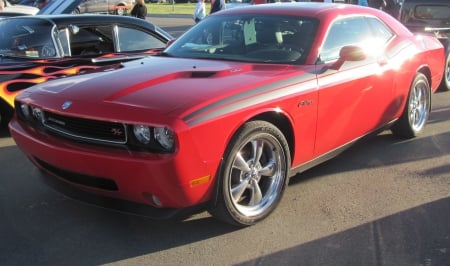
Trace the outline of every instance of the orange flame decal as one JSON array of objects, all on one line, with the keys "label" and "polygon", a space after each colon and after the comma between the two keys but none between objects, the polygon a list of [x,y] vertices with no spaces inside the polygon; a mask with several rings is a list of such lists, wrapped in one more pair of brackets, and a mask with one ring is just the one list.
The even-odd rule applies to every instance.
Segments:
[{"label": "orange flame decal", "polygon": [[10,80],[0,83],[0,98],[7,102],[10,106],[14,107],[14,99],[20,92],[22,90],[32,86],[33,85],[57,78],[79,74],[81,74],[89,70],[94,70],[100,68],[100,66],[94,66],[84,65],[82,66],[72,66],[68,67],[54,66],[40,66],[32,68],[20,70],[0,70],[0,75],[11,75],[18,76],[18,78]]}]

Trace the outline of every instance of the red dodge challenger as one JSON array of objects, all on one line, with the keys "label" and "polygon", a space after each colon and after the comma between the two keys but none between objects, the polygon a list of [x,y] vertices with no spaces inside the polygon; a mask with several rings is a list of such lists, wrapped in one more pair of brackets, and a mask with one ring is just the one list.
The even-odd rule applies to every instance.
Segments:
[{"label": "red dodge challenger", "polygon": [[43,172],[45,177],[69,193],[76,192],[91,202],[93,198],[112,199],[113,207],[152,206],[153,214],[165,217],[193,207],[206,208],[215,218],[239,226],[252,225],[267,217],[279,203],[290,177],[331,158],[364,136],[389,128],[396,135],[409,139],[422,132],[430,111],[432,94],[437,88],[442,78],[444,66],[444,52],[442,44],[433,36],[414,35],[391,16],[379,10],[354,5],[313,3],[259,5],[225,10],[212,15],[189,30],[159,55],[124,63],[111,70],[54,80],[33,86],[16,97],[15,108],[16,114],[9,126],[11,134],[20,148]]}]

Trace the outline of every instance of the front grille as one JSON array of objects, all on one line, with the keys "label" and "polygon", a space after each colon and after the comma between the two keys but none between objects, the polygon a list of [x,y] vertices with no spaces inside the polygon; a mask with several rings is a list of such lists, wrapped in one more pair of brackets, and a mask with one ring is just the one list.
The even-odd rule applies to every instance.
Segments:
[{"label": "front grille", "polygon": [[44,113],[44,125],[46,129],[58,135],[71,138],[77,140],[109,144],[127,144],[127,129],[125,125],[121,123],[108,122],[102,121],[78,118],[70,117],[47,112]]},{"label": "front grille", "polygon": [[82,185],[96,188],[111,191],[118,191],[117,184],[113,180],[101,177],[95,177],[74,172],[65,170],[52,165],[37,158],[34,158],[35,162],[44,169],[53,174],[61,178],[70,182]]}]

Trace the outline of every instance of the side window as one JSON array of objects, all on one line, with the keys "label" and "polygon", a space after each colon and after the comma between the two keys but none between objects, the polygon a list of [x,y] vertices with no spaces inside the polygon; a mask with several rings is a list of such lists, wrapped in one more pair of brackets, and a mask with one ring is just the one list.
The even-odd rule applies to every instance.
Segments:
[{"label": "side window", "polygon": [[[450,7],[443,2],[442,1],[443,5],[430,4],[428,5],[417,5],[414,11],[414,14],[416,18],[421,19],[429,19],[444,20],[448,20],[450,17]],[[426,3],[424,2],[424,4],[428,4]]]},{"label": "side window", "polygon": [[88,27],[75,27],[78,29],[71,31],[70,40],[70,48],[72,56],[92,56],[115,52],[114,51],[114,46],[112,38],[112,26],[90,26]]},{"label": "side window", "polygon": [[338,59],[340,49],[344,46],[348,45],[352,45],[363,46],[363,43],[367,43],[370,42],[371,36],[371,30],[369,25],[364,17],[353,17],[349,18],[345,18],[335,21],[330,28],[324,43],[321,49],[320,56],[321,61],[329,61]]},{"label": "side window", "polygon": [[366,18],[366,19],[369,23],[372,29],[374,39],[372,43],[373,45],[377,45],[379,47],[384,44],[388,42],[393,36],[393,34],[391,30],[384,24],[379,20],[375,18]]},{"label": "side window", "polygon": [[118,42],[119,46],[118,52],[125,52],[147,50],[159,48],[165,48],[166,44],[162,41],[153,35],[149,33],[130,28],[122,27],[118,27]]}]

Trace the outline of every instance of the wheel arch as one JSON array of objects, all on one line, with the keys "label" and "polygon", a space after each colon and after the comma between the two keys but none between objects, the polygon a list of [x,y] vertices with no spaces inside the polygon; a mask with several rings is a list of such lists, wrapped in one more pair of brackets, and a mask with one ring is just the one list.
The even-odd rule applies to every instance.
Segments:
[{"label": "wheel arch", "polygon": [[252,117],[244,123],[251,121],[259,120],[268,122],[272,124],[280,130],[283,134],[286,139],[287,143],[288,143],[291,161],[290,163],[292,163],[294,156],[294,149],[295,145],[294,134],[294,130],[291,122],[289,118],[284,113],[275,111],[269,111],[256,115]]},{"label": "wheel arch", "polygon": [[423,66],[421,67],[416,71],[423,74],[424,74],[428,81],[429,83],[431,89],[433,85],[432,82],[431,71],[429,67],[427,66]]},{"label": "wheel arch", "polygon": [[6,128],[8,124],[10,119],[12,118],[14,110],[13,109],[3,98],[0,98],[0,129],[5,128]]},{"label": "wheel arch", "polygon": [[[431,90],[430,93],[432,93],[436,91],[439,86],[439,84],[433,84],[433,80],[431,76],[431,70],[429,66],[425,65],[426,66],[422,66],[418,69],[417,69],[416,73],[422,73],[426,77]],[[434,88],[436,89],[433,89]],[[430,107],[431,109],[431,106]]]},{"label": "wheel arch", "polygon": [[[280,130],[284,136],[288,144],[289,149],[290,161],[290,165],[292,166],[293,159],[295,154],[294,149],[295,145],[294,132],[291,120],[289,118],[285,113],[274,110],[268,110],[254,115],[247,118],[231,132],[230,137],[227,142],[247,123],[253,121],[264,121],[272,124]],[[212,196],[210,200],[210,205],[214,206],[217,202],[216,192],[219,188],[217,174],[215,174]],[[220,173],[224,162],[222,157],[219,166],[216,173]],[[222,152],[225,152],[226,148],[225,146],[225,150]]]},{"label": "wheel arch", "polygon": [[[280,148],[274,150],[285,150],[284,159],[285,168],[283,172],[284,177],[279,188],[277,188],[278,193],[277,200],[273,201],[268,208],[264,207],[264,211],[253,216],[244,218],[237,218],[237,216],[245,216],[245,212],[243,213],[236,207],[232,208],[227,202],[232,199],[225,195],[226,191],[222,184],[222,180],[220,176],[224,169],[231,169],[227,158],[229,154],[234,154],[233,149],[229,150],[229,147],[238,147],[233,145],[225,148],[224,156],[221,159],[211,189],[211,196],[208,201],[207,206],[207,210],[215,217],[230,224],[240,226],[247,226],[252,224],[257,221],[266,217],[275,209],[280,200],[285,189],[288,184],[290,168],[291,168],[294,143],[294,137],[292,124],[287,114],[276,110],[266,110],[260,113],[243,119],[231,132],[229,141],[234,143],[239,140],[242,134],[248,134],[252,129],[251,125],[256,128],[260,126],[266,126],[279,137],[272,136],[277,139],[278,137]],[[285,140],[280,141],[280,133]],[[223,175],[228,177],[228,174]],[[242,214],[237,215],[238,212]]]}]

